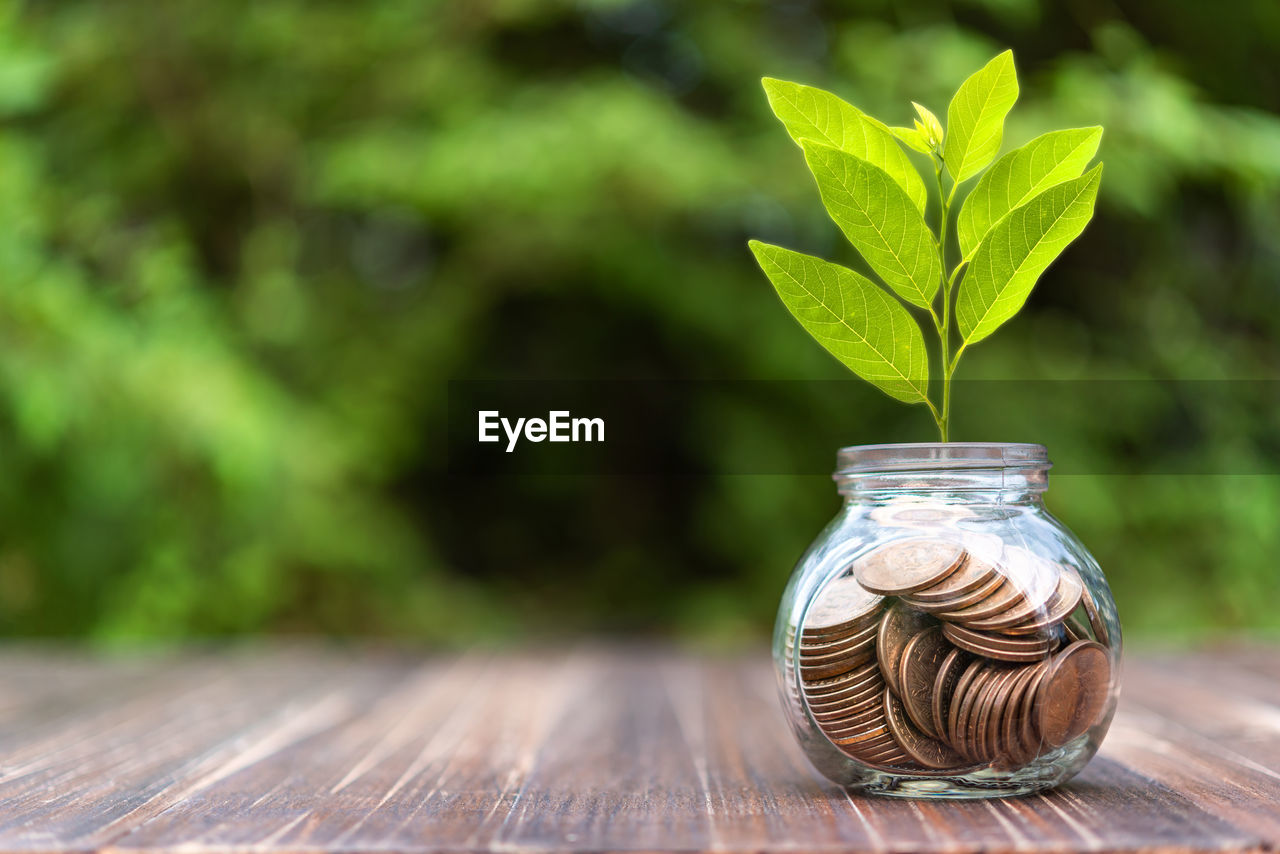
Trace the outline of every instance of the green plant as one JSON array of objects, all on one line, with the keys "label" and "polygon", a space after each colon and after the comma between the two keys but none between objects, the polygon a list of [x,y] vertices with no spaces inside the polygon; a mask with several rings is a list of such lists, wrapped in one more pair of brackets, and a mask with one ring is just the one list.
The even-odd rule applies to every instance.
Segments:
[{"label": "green plant", "polygon": [[[896,399],[929,407],[944,442],[949,440],[951,382],[962,354],[1019,312],[1044,269],[1081,233],[1092,216],[1103,165],[1084,171],[1100,144],[1102,127],[1059,130],[1044,134],[994,161],[1002,145],[1004,120],[1020,93],[1011,51],[1005,51],[967,79],[949,103],[946,128],[932,112],[917,103],[914,127],[889,127],[825,90],[770,78],[762,80],[771,107],[804,154],[828,214],[893,295],[859,273],[826,260],[754,240],[748,244],[786,306],[815,339],[855,373]],[[938,336],[941,400],[930,399],[930,362],[921,328],[899,300],[928,313]],[[930,156],[938,202],[936,232],[925,221],[930,191],[902,146]],[[977,180],[951,225],[958,188],[977,175]],[[953,315],[960,342],[953,352]]]}]

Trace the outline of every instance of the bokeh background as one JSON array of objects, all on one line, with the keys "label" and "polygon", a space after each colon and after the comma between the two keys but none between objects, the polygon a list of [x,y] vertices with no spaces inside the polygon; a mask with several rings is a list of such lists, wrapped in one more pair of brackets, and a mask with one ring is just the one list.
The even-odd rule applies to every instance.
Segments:
[{"label": "bokeh background", "polygon": [[[765,74],[826,86],[891,123],[907,123],[913,98],[942,114],[953,87],[1000,49],[1014,47],[1024,93],[1005,135],[1015,145],[1051,127],[1104,124],[1105,179],[1096,222],[1041,282],[1024,314],[966,357],[967,378],[1188,380],[1276,379],[1280,353],[1280,6],[1271,0],[1210,3],[1163,0],[901,0],[874,2],[603,0],[58,2],[5,3],[0,35],[0,634],[121,642],[259,633],[373,636],[453,644],[606,631],[731,641],[765,636],[790,565],[837,507],[833,485],[822,476],[722,474],[719,453],[749,453],[784,469],[807,424],[849,422],[890,442],[932,439],[927,413],[794,387],[768,408],[707,400],[691,434],[659,438],[704,463],[704,475],[479,477],[447,470],[444,440],[448,379],[841,379],[843,370],[788,317],[744,247],[755,236],[847,261],[852,255],[824,214],[797,151],[770,115],[758,81]],[[1280,479],[1277,475],[1278,408],[1225,395],[1172,419],[1166,407],[1119,426],[1103,410],[1057,402],[1074,444],[1049,450],[1086,473],[1053,478],[1049,505],[1090,544],[1108,572],[1131,634],[1148,637],[1280,628]],[[968,411],[959,397],[957,439],[1021,439],[1017,409]],[[1169,455],[1195,458],[1194,474],[1162,466]],[[1131,474],[1131,455],[1151,461],[1150,474]]]}]

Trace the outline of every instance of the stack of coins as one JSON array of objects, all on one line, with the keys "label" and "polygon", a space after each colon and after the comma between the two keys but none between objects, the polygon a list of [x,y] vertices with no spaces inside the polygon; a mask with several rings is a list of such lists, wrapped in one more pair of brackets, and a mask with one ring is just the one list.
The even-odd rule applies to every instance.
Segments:
[{"label": "stack of coins", "polygon": [[986,766],[1014,769],[1080,736],[1100,721],[1110,697],[1112,660],[1105,623],[1077,571],[1069,566],[1047,563],[1024,549],[1003,547],[998,558],[974,552],[980,541],[965,543],[943,537],[913,537],[890,542],[865,555],[827,584],[806,613],[800,632],[788,638],[799,673],[800,689],[815,725],[844,753],[870,766],[942,773],[962,773]]}]

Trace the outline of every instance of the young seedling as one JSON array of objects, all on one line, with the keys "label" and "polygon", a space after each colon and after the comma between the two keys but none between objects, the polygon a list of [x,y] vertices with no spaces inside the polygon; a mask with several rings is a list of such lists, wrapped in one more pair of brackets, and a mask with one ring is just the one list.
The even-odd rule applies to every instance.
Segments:
[{"label": "young seedling", "polygon": [[[933,113],[917,103],[914,127],[889,127],[827,91],[768,77],[762,81],[773,111],[802,150],[828,214],[889,290],[852,270],[823,259],[753,240],[749,246],[786,306],[815,339],[856,374],[899,401],[928,406],[944,443],[949,438],[952,377],[965,350],[983,340],[1020,310],[1039,277],[1092,218],[1103,165],[1084,171],[1100,146],[1102,127],[1059,130],[1044,134],[992,162],[1001,149],[1005,118],[1020,93],[1011,51],[1005,51],[967,79],[949,103],[946,128]],[[930,363],[922,330],[903,302],[930,318],[939,340],[940,401],[930,398]],[[931,191],[902,146],[930,156],[939,212],[936,231],[924,219]],[[958,188],[980,175],[965,198],[951,227]]]}]

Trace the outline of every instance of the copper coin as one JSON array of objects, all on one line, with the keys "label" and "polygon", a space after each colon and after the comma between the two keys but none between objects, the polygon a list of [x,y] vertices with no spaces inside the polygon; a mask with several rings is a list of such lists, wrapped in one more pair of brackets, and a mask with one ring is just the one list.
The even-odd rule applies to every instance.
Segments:
[{"label": "copper coin", "polygon": [[953,768],[962,764],[961,757],[945,744],[924,734],[913,725],[907,714],[902,701],[887,691],[884,699],[885,705],[884,709],[886,721],[890,730],[898,744],[909,757],[924,766],[935,769]]},{"label": "copper coin", "polygon": [[879,700],[877,700],[874,708],[858,716],[827,723],[818,724],[825,734],[833,740],[855,737],[866,733],[884,725],[883,710],[879,706]]},{"label": "copper coin", "polygon": [[869,645],[858,651],[836,656],[818,663],[809,664],[801,663],[799,669],[803,680],[828,679],[864,666],[875,658],[875,648]]},{"label": "copper coin", "polygon": [[1059,747],[1084,733],[1098,722],[1106,705],[1110,692],[1111,660],[1106,648],[1096,642],[1080,641],[1072,644],[1054,657],[1039,688],[1035,711],[1041,738],[1051,747]]},{"label": "copper coin", "polygon": [[[927,605],[947,605],[955,602],[964,596],[988,585],[1000,577],[997,569],[992,565],[970,555],[959,569],[936,584],[904,596],[912,602]],[[951,607],[961,607],[956,604]]]},{"label": "copper coin", "polygon": [[1006,579],[1002,579],[1002,584],[980,601],[968,606],[945,611],[932,611],[938,618],[946,621],[965,624],[1001,613],[1023,602],[1024,598],[1021,590]]},{"label": "copper coin", "polygon": [[992,681],[974,713],[973,732],[974,753],[984,762],[990,762],[995,752],[992,743],[992,723],[997,720],[1009,694],[1009,684],[1019,672],[1015,668],[1003,668]]},{"label": "copper coin", "polygon": [[860,716],[870,709],[874,707],[883,691],[882,682],[880,691],[870,691],[867,695],[847,704],[825,708],[810,707],[811,714],[820,725],[831,724],[851,718]]},{"label": "copper coin", "polygon": [[1094,637],[1096,641],[1107,647],[1111,646],[1110,636],[1104,619],[1097,602],[1086,585],[1082,585],[1082,601],[1089,623],[1093,630]]},{"label": "copper coin", "polygon": [[939,670],[946,657],[954,648],[944,637],[939,627],[933,626],[914,636],[907,644],[900,659],[898,681],[900,690],[899,694],[909,718],[927,737],[935,739],[940,737],[940,733],[934,729],[932,710],[934,701],[933,694]]},{"label": "copper coin", "polygon": [[955,719],[956,723],[949,740],[952,746],[963,755],[969,758],[977,758],[973,752],[971,738],[971,720],[974,707],[982,696],[987,685],[996,674],[992,666],[988,664],[982,667],[962,695],[957,700],[958,704]]},{"label": "copper coin", "polygon": [[849,749],[869,749],[890,743],[892,739],[882,714],[878,717],[878,723],[862,728],[857,728],[856,732],[834,738],[834,742]]},{"label": "copper coin", "polygon": [[1068,642],[1072,642],[1084,640],[1093,640],[1094,638],[1085,622],[1076,614],[1072,614],[1063,622],[1062,626],[1066,634]]},{"label": "copper coin", "polygon": [[863,587],[875,593],[898,596],[934,585],[959,568],[965,559],[966,552],[959,544],[947,540],[928,538],[910,538],[890,542],[858,560],[853,567],[854,574]]},{"label": "copper coin", "polygon": [[958,611],[986,600],[1002,588],[1005,583],[1004,577],[997,572],[993,570],[985,583],[974,589],[945,602],[934,602],[922,601],[913,596],[902,598],[920,610],[934,614]]},{"label": "copper coin", "polygon": [[1046,660],[1034,665],[1035,673],[1029,684],[1020,709],[1020,716],[1022,720],[1021,731],[1021,737],[1025,752],[1033,759],[1042,753],[1042,740],[1039,733],[1035,712],[1035,704],[1039,694],[1039,687],[1047,673],[1051,660]]},{"label": "copper coin", "polygon": [[1036,558],[1038,568],[1033,572],[1023,574],[1018,581],[1010,577],[1007,582],[1016,587],[1021,595],[1009,608],[986,617],[958,621],[975,630],[999,630],[1032,620],[1050,605],[1061,585],[1056,567]]},{"label": "copper coin", "polygon": [[811,680],[806,680],[804,688],[806,695],[816,697],[839,692],[859,683],[874,672],[878,673],[878,666],[873,662],[858,669],[833,677]]},{"label": "copper coin", "polygon": [[845,704],[856,701],[871,691],[884,688],[884,682],[873,662],[874,672],[838,691],[822,693],[812,693],[806,690],[805,695],[811,707],[824,709]]},{"label": "copper coin", "polygon": [[889,740],[885,743],[857,748],[858,757],[864,761],[870,762],[887,763],[893,761],[909,761],[907,756],[890,732]]},{"label": "copper coin", "polygon": [[887,609],[881,619],[875,646],[875,652],[883,676],[890,689],[896,694],[900,694],[900,688],[898,684],[898,667],[904,649],[912,637],[932,624],[930,618],[898,600]]},{"label": "copper coin", "polygon": [[1059,624],[1080,605],[1084,590],[1083,582],[1074,570],[1064,568],[1058,579],[1058,584],[1054,594],[1043,610],[1032,618],[1015,626],[1008,627],[1002,630],[1005,634],[1016,635],[1029,634],[1042,631],[1046,628]]},{"label": "copper coin", "polygon": [[819,713],[824,714],[844,709],[857,707],[871,695],[885,687],[882,679],[878,677],[873,680],[868,680],[847,693],[843,692],[835,697],[824,696],[812,697],[806,696],[809,707],[815,714]]},{"label": "copper coin", "polygon": [[816,714],[828,716],[832,713],[844,710],[858,710],[868,703],[883,690],[885,686],[882,679],[877,678],[868,682],[855,693],[844,695],[832,700],[827,700],[823,698],[809,698],[809,708]]},{"label": "copper coin", "polygon": [[955,645],[981,656],[998,660],[1022,663],[1031,663],[1045,658],[1050,653],[1050,643],[1046,638],[1017,639],[983,633],[973,632],[955,624],[945,623],[943,627],[944,635]]},{"label": "copper coin", "polygon": [[936,733],[938,738],[946,739],[948,734],[947,719],[950,706],[957,683],[968,661],[969,653],[954,647],[947,655],[939,668],[933,691],[931,709],[932,731]]},{"label": "copper coin", "polygon": [[988,678],[981,683],[978,693],[965,721],[961,734],[963,751],[977,760],[985,762],[987,758],[983,745],[983,739],[988,716],[996,693],[1000,685],[1007,675],[1007,671],[993,665]]},{"label": "copper coin", "polygon": [[1015,696],[1019,691],[1019,687],[1026,677],[1026,671],[1035,665],[1024,665],[1016,669],[1005,685],[1001,698],[988,719],[986,735],[986,742],[989,753],[988,760],[993,766],[1003,769],[1012,767],[1012,758],[1017,752],[1020,745],[1016,743],[1012,745],[1006,741],[1005,736],[1007,722],[1016,715]]},{"label": "copper coin", "polygon": [[836,658],[871,652],[876,638],[876,626],[872,626],[869,631],[861,632],[848,641],[837,644],[825,645],[821,647],[801,647],[799,654],[799,661],[800,665],[828,663]]},{"label": "copper coin", "polygon": [[883,724],[883,710],[878,708],[878,700],[873,703],[874,708],[869,708],[858,715],[827,722],[817,722],[820,729],[832,739],[837,739],[859,735],[875,728]]},{"label": "copper coin", "polygon": [[1019,668],[1017,679],[1012,683],[1000,723],[999,747],[996,759],[1010,767],[1024,764],[1034,756],[1027,754],[1021,735],[1022,727],[1022,707],[1028,688],[1036,675],[1037,665],[1027,665]]},{"label": "copper coin", "polygon": [[958,732],[960,708],[972,684],[985,669],[989,663],[983,659],[979,658],[969,662],[956,684],[950,703],[944,733],[947,737],[948,742],[954,749],[959,747],[956,736]]},{"label": "copper coin", "polygon": [[883,597],[867,590],[851,575],[841,575],[829,581],[810,606],[803,619],[802,637],[836,637],[844,633],[851,633],[862,627],[864,623],[872,620],[885,603]]},{"label": "copper coin", "polygon": [[844,638],[821,642],[803,641],[799,647],[800,659],[820,657],[831,654],[850,651],[865,645],[874,643],[878,622],[872,621],[868,626]]},{"label": "copper coin", "polygon": [[979,732],[979,744],[985,761],[991,762],[1007,752],[1003,746],[1003,719],[1008,715],[1013,693],[1019,677],[1023,675],[1026,666],[1009,668],[1007,673],[1002,677],[986,711]]}]

